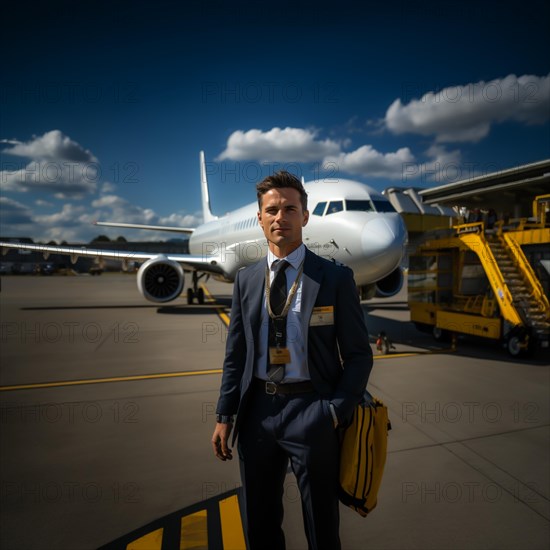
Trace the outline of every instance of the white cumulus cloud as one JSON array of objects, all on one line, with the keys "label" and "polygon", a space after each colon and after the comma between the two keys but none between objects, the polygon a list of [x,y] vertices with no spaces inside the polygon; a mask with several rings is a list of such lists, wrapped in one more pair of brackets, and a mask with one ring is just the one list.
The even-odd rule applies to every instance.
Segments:
[{"label": "white cumulus cloud", "polygon": [[117,188],[117,186],[110,182],[106,181],[101,185],[100,192],[102,194],[107,194],[115,192]]},{"label": "white cumulus cloud", "polygon": [[[102,221],[113,221],[125,223],[181,227],[195,227],[202,222],[202,214],[189,214],[173,213],[167,216],[161,216],[153,210],[136,205],[117,195],[104,195],[90,203],[94,211],[91,219]],[[175,235],[164,232],[133,229],[135,230],[125,230],[125,236],[130,240],[165,240]],[[117,228],[111,229],[101,227],[101,231],[112,237],[120,235],[121,230]]]},{"label": "white cumulus cloud", "polygon": [[20,226],[32,223],[32,212],[30,208],[25,205],[6,197],[0,197],[0,221],[1,233],[7,235],[7,228],[11,226]]},{"label": "white cumulus cloud", "polygon": [[0,140],[0,142],[9,146],[3,149],[3,154],[31,159],[26,163],[7,161],[3,163],[3,169],[0,173],[0,188],[5,192],[25,192],[41,190],[53,193],[59,198],[81,198],[87,194],[95,192],[100,178],[100,167],[96,157],[89,151],[58,130],[53,130],[41,136],[34,136],[28,143],[15,140]]},{"label": "white cumulus cloud", "polygon": [[337,154],[340,150],[340,144],[330,139],[318,140],[316,131],[297,128],[282,128],[275,127],[265,132],[258,129],[252,129],[245,132],[240,130],[233,132],[228,139],[226,149],[220,154],[216,160],[233,160],[237,161],[248,160],[255,160],[261,162],[307,162],[318,161],[328,155]]},{"label": "white cumulus cloud", "polygon": [[365,177],[379,178],[395,180],[402,177],[405,163],[415,163],[415,158],[408,147],[400,148],[396,152],[382,153],[376,150],[370,145],[365,145],[349,153],[341,153],[335,156],[329,156],[324,159],[323,165],[336,170]]},{"label": "white cumulus cloud", "polygon": [[476,142],[488,135],[493,124],[508,121],[514,121],[525,124],[542,124],[550,118],[550,75],[541,77],[532,75],[517,76],[512,74],[503,78],[444,88],[437,92],[431,91],[425,94],[419,99],[414,99],[405,105],[397,98],[387,110],[384,121],[387,129],[396,134],[412,133],[426,136],[434,134],[437,142]]},{"label": "white cumulus cloud", "polygon": [[33,139],[27,142],[23,142],[16,140],[0,140],[0,143],[10,144],[12,147],[5,148],[3,152],[14,156],[19,156],[36,159],[63,160],[78,162],[97,162],[96,158],[90,151],[85,149],[79,144],[63,134],[60,130],[53,130],[45,133],[43,136],[33,136]]},{"label": "white cumulus cloud", "polygon": [[460,150],[448,150],[443,146],[439,144],[433,144],[423,153],[428,160],[423,162],[408,162],[403,165],[403,183],[409,183],[414,182],[438,184],[452,183],[463,179],[466,167],[462,162],[462,156]]},{"label": "white cumulus cloud", "polygon": [[[201,215],[176,212],[165,216],[160,215],[150,208],[143,208],[115,194],[117,186],[110,181],[101,181],[101,167],[95,156],[76,142],[58,130],[54,130],[25,142],[14,140],[0,140],[5,147],[3,153],[15,157],[27,157],[25,161],[7,161],[2,163],[4,170],[0,172],[0,186],[2,191],[26,193],[32,197],[33,208],[6,197],[0,198],[0,233],[4,235],[28,236],[38,241],[51,241],[87,242],[100,233],[116,238],[123,233],[130,240],[165,240],[175,236],[165,232],[96,227],[92,223],[97,220],[165,226],[194,227],[203,221]],[[66,201],[62,206],[58,206],[55,212],[39,213],[33,209],[53,208],[54,204],[31,194],[36,191],[44,191],[56,198]],[[99,194],[77,204],[74,200],[88,197],[98,190]]]},{"label": "white cumulus cloud", "polygon": [[53,226],[66,228],[69,227],[77,227],[90,222],[89,216],[87,215],[85,207],[81,205],[77,206],[71,203],[67,203],[62,206],[61,211],[52,214],[36,216],[35,221],[40,224],[50,227]]},{"label": "white cumulus cloud", "polygon": [[[122,234],[129,240],[134,241],[165,240],[176,237],[174,233],[156,231],[99,227],[93,225],[94,221],[108,221],[165,226],[186,227],[195,227],[203,221],[200,213],[188,214],[175,212],[166,216],[159,215],[154,210],[135,205],[123,198],[115,195],[107,195],[99,198],[88,205],[82,204],[66,203],[57,211],[50,214],[37,215],[30,207],[5,197],[0,198],[0,234],[7,236],[28,236],[39,242],[57,241],[80,242],[88,242],[99,234],[104,234],[114,239]],[[181,238],[187,238],[182,233]]]}]

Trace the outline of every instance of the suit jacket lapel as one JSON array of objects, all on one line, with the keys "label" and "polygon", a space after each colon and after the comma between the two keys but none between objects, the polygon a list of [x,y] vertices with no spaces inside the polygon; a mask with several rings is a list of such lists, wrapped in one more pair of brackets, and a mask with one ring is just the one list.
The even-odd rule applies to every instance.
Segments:
[{"label": "suit jacket lapel", "polygon": [[250,291],[248,294],[247,299],[248,305],[245,306],[250,316],[250,322],[253,330],[254,340],[257,344],[261,319],[261,315],[262,301],[264,297],[265,273],[266,262],[265,258],[260,261],[251,269],[250,280],[247,287]]},{"label": "suit jacket lapel", "polygon": [[303,279],[301,305],[301,313],[302,333],[304,336],[305,351],[307,352],[308,335],[309,323],[313,309],[321,283],[322,283],[323,273],[317,256],[306,248],[306,255],[304,261]]}]

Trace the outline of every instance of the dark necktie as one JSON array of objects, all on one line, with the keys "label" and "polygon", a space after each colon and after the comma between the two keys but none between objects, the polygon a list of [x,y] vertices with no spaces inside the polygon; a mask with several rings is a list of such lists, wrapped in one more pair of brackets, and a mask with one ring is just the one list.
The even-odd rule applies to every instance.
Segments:
[{"label": "dark necktie", "polygon": [[290,264],[285,260],[277,260],[275,264],[275,275],[270,290],[270,304],[272,312],[276,315],[280,315],[282,313],[287,297],[287,291],[286,270]]},{"label": "dark necktie", "polygon": [[[275,264],[275,275],[270,290],[270,305],[272,313],[277,316],[281,315],[287,299],[287,283],[285,271],[290,265],[286,260],[277,260]],[[277,343],[283,348],[286,343],[286,318],[277,320],[269,318],[268,347],[276,347]],[[271,365],[269,359],[269,351],[268,349],[267,368],[267,375],[269,380],[278,383],[284,378],[284,365]],[[276,332],[282,333],[282,337],[277,338]]]}]

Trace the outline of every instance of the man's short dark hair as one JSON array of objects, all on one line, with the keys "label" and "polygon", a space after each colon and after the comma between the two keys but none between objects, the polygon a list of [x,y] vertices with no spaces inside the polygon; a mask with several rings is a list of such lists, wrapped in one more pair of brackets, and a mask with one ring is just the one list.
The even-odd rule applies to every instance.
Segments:
[{"label": "man's short dark hair", "polygon": [[303,211],[307,211],[307,194],[300,180],[294,175],[286,171],[282,170],[267,177],[256,185],[259,209],[261,212],[263,195],[271,189],[288,188],[296,189],[300,194],[300,198]]}]

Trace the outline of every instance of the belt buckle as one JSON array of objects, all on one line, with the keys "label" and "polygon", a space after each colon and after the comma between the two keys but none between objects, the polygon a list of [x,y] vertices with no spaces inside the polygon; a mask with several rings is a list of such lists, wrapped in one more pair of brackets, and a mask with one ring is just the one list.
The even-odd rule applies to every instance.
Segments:
[{"label": "belt buckle", "polygon": [[275,395],[277,392],[277,384],[273,382],[269,381],[266,381],[265,386],[265,390],[266,394],[271,395]]}]

